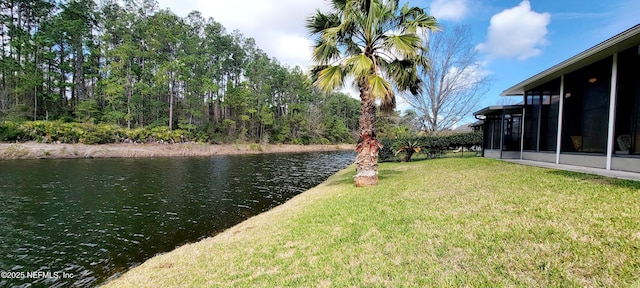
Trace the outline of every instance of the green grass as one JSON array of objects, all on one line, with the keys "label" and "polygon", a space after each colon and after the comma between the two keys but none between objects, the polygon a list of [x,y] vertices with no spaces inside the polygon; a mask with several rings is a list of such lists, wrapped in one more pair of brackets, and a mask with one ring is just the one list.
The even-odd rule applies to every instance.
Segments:
[{"label": "green grass", "polygon": [[355,188],[352,182],[353,166],[338,173],[319,186],[266,213],[256,216],[216,236],[153,258],[108,285],[114,287],[264,287],[285,286],[308,287],[385,287],[499,286],[524,287],[640,286],[640,182],[627,181],[518,165],[482,158],[448,158],[408,163],[384,163],[380,165],[380,185],[372,188]]}]

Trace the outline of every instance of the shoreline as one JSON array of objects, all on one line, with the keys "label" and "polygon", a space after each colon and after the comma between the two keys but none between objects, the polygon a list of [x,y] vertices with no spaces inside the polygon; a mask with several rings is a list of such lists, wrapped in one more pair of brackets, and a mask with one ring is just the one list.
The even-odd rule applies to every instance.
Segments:
[{"label": "shoreline", "polygon": [[[356,188],[353,184],[354,166],[341,170],[319,185],[304,192],[275,208],[250,218],[216,235],[153,257],[102,284],[106,287],[334,287],[400,287],[410,285],[425,287],[450,286],[454,283],[470,286],[524,286],[531,287],[596,286],[606,283],[615,287],[638,286],[637,268],[640,263],[636,246],[640,238],[633,212],[640,208],[638,183],[581,174],[550,173],[547,169],[513,164],[487,158],[442,158],[434,160],[403,163],[382,163],[379,168],[386,178],[374,187]],[[552,263],[549,270],[540,268],[540,263]],[[610,226],[611,218],[626,225]],[[591,235],[596,235],[603,241],[595,241]],[[603,217],[584,217],[585,213],[592,215]]]},{"label": "shoreline", "polygon": [[[155,287],[149,283],[149,276],[154,277],[151,273],[145,273],[146,269],[158,270],[156,268],[172,268],[174,264],[173,257],[183,257],[185,252],[188,254],[195,249],[199,253],[220,245],[224,246],[253,237],[260,237],[266,230],[268,235],[281,235],[281,223],[277,223],[284,219],[288,220],[301,214],[306,206],[310,205],[319,200],[342,197],[339,191],[330,187],[340,178],[354,170],[353,164],[336,172],[317,185],[268,210],[248,218],[214,235],[206,237],[198,241],[178,246],[173,249],[156,255],[144,261],[139,265],[113,275],[100,284],[101,287]],[[162,281],[165,287],[185,286],[174,282],[170,283]],[[350,144],[342,144],[340,145],[353,146]],[[351,179],[352,175],[347,177]]]},{"label": "shoreline", "polygon": [[164,157],[193,157],[223,155],[264,154],[271,153],[291,153],[310,152],[354,150],[354,144],[319,145],[269,144],[211,144],[189,143],[163,144],[156,143],[142,144],[123,143],[90,145],[82,144],[52,144],[32,142],[23,142],[21,143],[0,143],[0,160],[37,159],[69,159],[92,158],[141,158]]}]

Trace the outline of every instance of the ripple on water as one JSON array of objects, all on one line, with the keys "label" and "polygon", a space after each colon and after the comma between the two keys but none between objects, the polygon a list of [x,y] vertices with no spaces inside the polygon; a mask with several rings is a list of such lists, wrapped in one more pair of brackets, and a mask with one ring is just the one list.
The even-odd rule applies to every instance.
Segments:
[{"label": "ripple on water", "polygon": [[73,279],[39,279],[13,283],[0,278],[0,286],[13,286],[88,287],[97,285],[155,255],[217,233],[249,217],[272,208],[326,179],[331,174],[353,162],[353,154],[346,152],[211,157],[207,158],[109,159],[91,159],[26,161],[0,161],[0,221],[0,249],[10,253],[0,253],[0,263],[16,271],[66,272],[75,275]]}]

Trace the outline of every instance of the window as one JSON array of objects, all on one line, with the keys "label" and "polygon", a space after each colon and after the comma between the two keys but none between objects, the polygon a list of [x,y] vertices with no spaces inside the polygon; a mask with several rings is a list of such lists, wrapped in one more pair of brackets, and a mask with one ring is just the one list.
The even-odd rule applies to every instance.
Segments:
[{"label": "window", "polygon": [[562,151],[569,152],[605,153],[607,147],[610,85],[611,79],[612,56],[571,73],[565,76],[565,85],[563,126]]},{"label": "window", "polygon": [[540,108],[540,95],[538,95],[534,92],[528,91],[526,98],[526,107],[525,128],[525,132],[524,145],[525,150],[532,150],[537,151],[538,143],[539,126]]},{"label": "window", "polygon": [[521,139],[521,124],[522,114],[515,114],[516,111],[509,111],[505,113],[503,122],[504,124],[504,132],[503,130],[504,138],[504,142],[503,151],[520,151]]},{"label": "window", "polygon": [[486,135],[484,138],[485,141],[484,146],[487,149],[500,149],[500,134],[501,124],[499,115],[487,115],[485,119],[485,130],[484,134]]},{"label": "window", "polygon": [[559,107],[559,97],[560,79],[558,78],[528,91],[527,90],[526,105],[525,130],[525,149],[536,151],[555,151],[556,147]]},{"label": "window", "polygon": [[640,155],[640,72],[637,67],[640,67],[640,46],[635,46],[618,54],[618,79],[617,100],[615,129],[614,150],[616,154],[631,154]]},{"label": "window", "polygon": [[539,151],[555,151],[557,144],[558,119],[559,113],[559,99],[560,101],[559,91],[549,91],[547,95],[543,96],[543,101],[541,102],[540,137],[540,144]]}]

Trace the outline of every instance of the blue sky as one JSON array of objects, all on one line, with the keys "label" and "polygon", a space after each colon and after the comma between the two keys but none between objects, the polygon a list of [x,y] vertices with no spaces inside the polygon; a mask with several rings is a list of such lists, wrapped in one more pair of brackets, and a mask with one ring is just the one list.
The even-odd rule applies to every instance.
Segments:
[{"label": "blue sky", "polygon": [[[482,99],[480,107],[505,103],[510,100],[499,96],[502,91],[635,25],[640,23],[640,0],[528,0],[409,0],[411,5],[424,8],[438,19],[444,27],[455,25],[469,25],[473,34],[473,45],[479,48],[479,61],[483,63],[486,71],[494,77],[495,81],[491,89]],[[254,38],[258,46],[268,54],[286,65],[308,67],[310,63],[311,44],[304,27],[304,20],[318,9],[326,11],[327,5],[325,0],[236,0],[230,1],[212,0],[159,0],[160,8],[168,8],[180,16],[186,16],[191,10],[197,10],[221,23],[230,31],[237,29],[245,36]]]},{"label": "blue sky", "polygon": [[486,71],[492,74],[495,79],[493,87],[484,97],[481,106],[495,105],[509,101],[498,96],[502,91],[609,38],[635,25],[640,23],[640,1],[632,0],[600,1],[587,0],[529,1],[485,0],[481,1],[463,0],[436,0],[432,1],[411,1],[412,4],[429,8],[431,13],[445,26],[461,24],[470,26],[473,32],[475,42],[479,51],[480,61],[484,63]]}]

